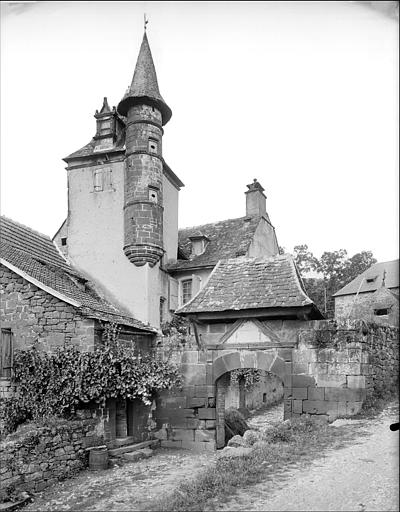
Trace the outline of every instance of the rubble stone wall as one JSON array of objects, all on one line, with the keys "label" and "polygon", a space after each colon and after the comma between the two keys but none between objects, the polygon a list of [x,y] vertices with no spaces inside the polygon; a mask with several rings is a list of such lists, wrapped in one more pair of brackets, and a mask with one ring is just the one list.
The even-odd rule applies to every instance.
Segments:
[{"label": "rubble stone wall", "polygon": [[0,444],[0,499],[6,498],[10,493],[21,491],[28,491],[38,492],[53,484],[59,480],[67,477],[87,466],[88,458],[87,447],[103,445],[104,439],[104,422],[98,414],[90,411],[78,411],[78,416],[74,421],[58,420],[53,426],[35,427],[26,426],[21,430],[6,437]]},{"label": "rubble stone wall", "polygon": [[[95,329],[95,321],[82,316],[77,309],[40,289],[4,266],[0,264],[0,321],[2,329],[11,329],[13,350],[19,349],[23,350],[31,347],[37,339],[38,347],[47,350],[53,350],[67,343],[74,344],[82,350],[89,351],[94,349]],[[3,375],[0,381],[0,397],[6,397],[12,395],[13,387],[8,377]]]}]

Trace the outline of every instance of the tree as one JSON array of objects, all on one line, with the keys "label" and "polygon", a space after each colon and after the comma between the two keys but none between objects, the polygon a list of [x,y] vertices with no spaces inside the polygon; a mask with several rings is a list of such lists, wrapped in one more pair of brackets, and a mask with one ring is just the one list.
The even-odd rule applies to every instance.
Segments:
[{"label": "tree", "polygon": [[294,247],[293,254],[297,267],[299,271],[302,276],[312,271],[318,270],[318,264],[319,266],[318,258],[314,257],[313,253],[308,250],[308,246],[305,244],[297,245]]},{"label": "tree", "polygon": [[353,280],[356,277],[372,266],[374,264],[378,261],[373,257],[373,253],[370,251],[363,251],[358,253],[351,257],[348,261],[349,262],[344,276],[345,284],[347,284]]},{"label": "tree", "polygon": [[[325,251],[319,260],[309,251],[306,244],[295,246],[293,251],[296,264],[302,276],[304,285],[309,296],[321,311],[329,318],[334,317],[334,302],[333,295],[340,289],[347,284],[377,261],[373,256],[372,251],[363,251],[354,255],[350,258],[347,257],[347,252],[344,248],[336,251]],[[312,270],[319,272],[323,276],[320,278],[308,278],[304,276]]]}]

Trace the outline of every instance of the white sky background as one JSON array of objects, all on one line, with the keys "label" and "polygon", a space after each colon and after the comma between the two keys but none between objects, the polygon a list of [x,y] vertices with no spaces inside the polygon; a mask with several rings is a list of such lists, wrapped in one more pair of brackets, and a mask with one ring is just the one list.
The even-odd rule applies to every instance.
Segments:
[{"label": "white sky background", "polygon": [[245,186],[257,177],[266,190],[268,212],[277,232],[279,244],[290,252],[296,244],[306,243],[315,255],[343,248],[351,255],[362,250],[372,250],[379,262],[398,258],[398,20],[353,2],[38,2],[12,6],[2,5],[1,42],[1,213],[52,237],[67,215],[67,184],[64,157],[88,143],[95,134],[95,110],[101,107],[103,96],[116,106],[130,83],[143,34],[143,12],[149,16],[148,34],[162,95],[174,113],[165,129],[162,152],[168,164],[186,185],[180,193],[180,227],[196,225],[245,215]]}]

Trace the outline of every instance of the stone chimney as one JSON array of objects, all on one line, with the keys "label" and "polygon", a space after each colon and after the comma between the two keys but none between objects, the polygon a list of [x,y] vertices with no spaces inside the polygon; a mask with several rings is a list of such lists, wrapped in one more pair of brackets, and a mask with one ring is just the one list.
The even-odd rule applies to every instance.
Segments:
[{"label": "stone chimney", "polygon": [[248,190],[245,192],[246,196],[246,216],[257,216],[261,217],[266,215],[266,197],[264,194],[264,189],[258,181],[254,178],[253,183],[247,185]]}]

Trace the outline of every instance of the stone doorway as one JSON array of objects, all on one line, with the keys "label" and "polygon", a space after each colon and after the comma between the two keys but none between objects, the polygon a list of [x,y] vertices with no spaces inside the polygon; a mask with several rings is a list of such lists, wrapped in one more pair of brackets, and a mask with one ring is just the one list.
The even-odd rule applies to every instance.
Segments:
[{"label": "stone doorway", "polygon": [[[216,409],[216,449],[225,447],[225,419],[226,399],[228,392],[231,372],[237,370],[249,369],[254,370],[260,370],[266,373],[274,375],[282,384],[282,394],[285,377],[291,374],[291,364],[287,365],[283,359],[277,353],[277,349],[263,351],[259,350],[243,350],[227,353],[215,359],[213,363],[213,374],[215,381]],[[242,390],[239,389],[239,400],[242,406],[246,399],[242,384]]]},{"label": "stone doorway", "polygon": [[[225,424],[225,411],[229,408],[238,409],[246,419],[251,416],[250,411],[254,412],[258,409],[267,409],[268,405],[276,404],[282,400],[282,411],[281,418],[283,421],[283,401],[284,389],[282,380],[277,376],[269,372],[262,370],[257,371],[260,378],[256,385],[252,388],[247,388],[245,378],[240,378],[236,384],[237,377],[234,370],[222,374],[216,381],[216,449],[224,448],[226,439]],[[244,368],[244,370],[250,370],[249,374],[255,368]],[[238,372],[246,374],[249,372]],[[235,379],[231,379],[234,375]]]}]

